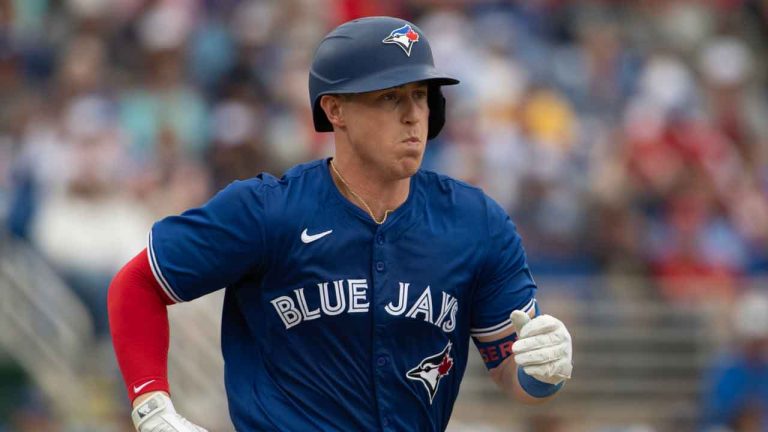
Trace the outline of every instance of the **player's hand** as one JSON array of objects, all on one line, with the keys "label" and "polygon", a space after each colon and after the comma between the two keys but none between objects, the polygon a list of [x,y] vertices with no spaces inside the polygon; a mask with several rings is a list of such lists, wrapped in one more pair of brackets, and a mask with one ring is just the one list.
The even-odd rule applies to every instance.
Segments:
[{"label": "player's hand", "polygon": [[137,431],[142,432],[207,432],[205,429],[190,422],[181,416],[176,412],[170,399],[165,393],[159,392],[149,393],[151,396],[137,405],[133,410],[132,415],[132,419]]},{"label": "player's hand", "polygon": [[560,320],[548,315],[541,315],[532,319],[524,312],[517,310],[512,312],[510,317],[517,331],[518,339],[512,346],[515,361],[518,367],[522,367],[525,373],[540,381],[551,384],[556,384],[571,378],[572,368],[572,346],[571,337],[565,326]]}]

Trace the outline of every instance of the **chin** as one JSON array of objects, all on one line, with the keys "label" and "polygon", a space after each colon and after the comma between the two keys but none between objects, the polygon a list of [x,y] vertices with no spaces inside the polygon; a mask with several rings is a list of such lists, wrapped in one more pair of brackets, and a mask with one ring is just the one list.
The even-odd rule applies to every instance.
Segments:
[{"label": "chin", "polygon": [[412,176],[416,174],[420,168],[422,160],[421,154],[419,157],[406,157],[399,161],[397,169],[399,178],[407,178]]}]

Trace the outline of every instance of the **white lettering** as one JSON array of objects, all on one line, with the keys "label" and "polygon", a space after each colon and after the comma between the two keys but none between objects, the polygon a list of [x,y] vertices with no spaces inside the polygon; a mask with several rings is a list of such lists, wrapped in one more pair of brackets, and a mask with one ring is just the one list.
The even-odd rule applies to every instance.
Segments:
[{"label": "white lettering", "polygon": [[[306,321],[316,320],[326,316],[337,316],[345,313],[369,313],[370,303],[367,296],[368,290],[368,281],[364,279],[346,279],[347,287],[345,292],[344,280],[317,283],[320,303],[311,310],[304,287],[293,289],[295,297],[288,295],[280,296],[270,301],[285,327],[289,329]],[[434,325],[445,332],[455,331],[459,306],[458,299],[447,292],[441,291],[441,301],[439,310],[437,308],[438,304],[433,302],[431,286],[427,286],[413,303],[409,301],[410,282],[399,282],[399,291],[396,301],[391,301],[384,306],[384,310],[392,316],[404,316],[408,318],[424,321]],[[329,293],[329,285],[333,282],[333,294]],[[433,316],[438,312],[437,317]]]},{"label": "white lettering", "polygon": [[453,307],[451,308],[450,317],[450,321],[445,322],[442,327],[443,332],[451,332],[455,329],[456,325],[456,315],[458,308],[458,303],[454,303]]},{"label": "white lettering", "polygon": [[342,279],[337,281],[333,281],[336,301],[336,305],[331,308],[328,291],[328,282],[318,283],[318,285],[321,301],[321,307],[324,314],[332,316],[341,314],[344,310],[345,306],[345,297],[343,293]]},{"label": "white lettering", "polygon": [[287,296],[281,296],[271,301],[287,330],[288,329],[302,322],[302,316],[296,308],[293,299]]},{"label": "white lettering", "polygon": [[447,316],[451,310],[453,305],[457,302],[456,298],[445,292],[442,292],[442,299],[441,310],[440,314],[438,318],[434,324],[439,327],[440,327],[444,320]]},{"label": "white lettering", "polygon": [[306,321],[316,319],[320,317],[319,307],[309,312],[304,292],[304,288],[300,288],[294,290],[297,296],[299,307],[301,311],[304,320]]},{"label": "white lettering", "polygon": [[366,300],[367,288],[368,288],[366,279],[348,279],[349,301],[349,306],[348,313],[353,313],[368,312],[369,303]]},{"label": "white lettering", "polygon": [[406,317],[415,318],[417,313],[424,313],[424,321],[432,323],[432,305],[431,290],[429,285],[426,288],[406,315]]},{"label": "white lettering", "polygon": [[391,302],[385,306],[385,310],[390,314],[394,316],[398,316],[402,314],[405,310],[407,305],[407,299],[408,295],[409,283],[399,282],[399,300],[398,306],[394,306]]}]

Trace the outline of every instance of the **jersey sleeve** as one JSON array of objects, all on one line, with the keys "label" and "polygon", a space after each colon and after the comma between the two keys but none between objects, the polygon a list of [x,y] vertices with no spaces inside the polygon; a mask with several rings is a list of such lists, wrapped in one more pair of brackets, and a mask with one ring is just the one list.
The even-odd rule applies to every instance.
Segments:
[{"label": "jersey sleeve", "polygon": [[472,304],[472,317],[470,333],[473,338],[485,338],[504,333],[512,326],[509,316],[513,310],[521,310],[533,317],[539,313],[535,298],[536,286],[529,269],[523,247],[515,226],[507,214],[495,201],[487,197],[487,237],[485,256]]},{"label": "jersey sleeve", "polygon": [[265,210],[262,182],[258,178],[246,181],[237,181],[229,185],[201,207],[188,210],[181,215],[167,217],[155,223],[149,233],[148,250],[151,269],[158,282],[169,297],[176,302],[188,301],[232,284],[260,265],[265,255]]}]

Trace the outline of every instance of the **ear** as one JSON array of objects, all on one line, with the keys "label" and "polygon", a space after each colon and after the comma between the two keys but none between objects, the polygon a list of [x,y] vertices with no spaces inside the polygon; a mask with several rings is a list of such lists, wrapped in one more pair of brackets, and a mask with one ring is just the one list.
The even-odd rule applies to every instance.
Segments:
[{"label": "ear", "polygon": [[342,106],[342,98],[336,95],[323,95],[320,100],[320,105],[329,121],[333,126],[335,128],[341,128],[345,127],[345,121]]}]

